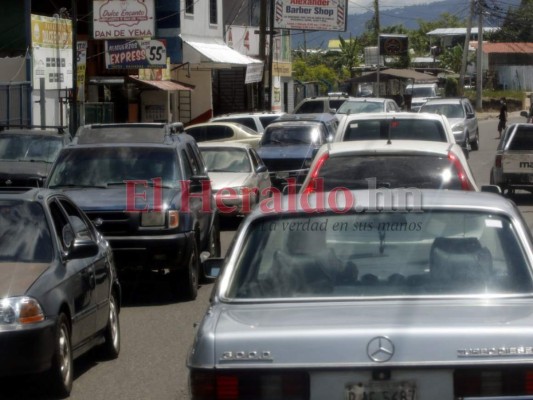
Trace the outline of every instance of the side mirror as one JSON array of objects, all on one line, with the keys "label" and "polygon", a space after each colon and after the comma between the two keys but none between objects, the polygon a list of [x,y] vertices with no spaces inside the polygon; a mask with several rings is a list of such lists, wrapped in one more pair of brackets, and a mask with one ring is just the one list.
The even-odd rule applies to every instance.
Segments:
[{"label": "side mirror", "polygon": [[204,274],[204,276],[208,278],[209,279],[216,279],[220,274],[224,262],[224,258],[208,258],[202,263],[202,267]]},{"label": "side mirror", "polygon": [[190,177],[190,186],[189,190],[192,192],[198,192],[202,190],[202,185],[203,181],[210,181],[210,178],[206,175],[195,175]]},{"label": "side mirror", "polygon": [[258,173],[262,173],[267,171],[268,170],[266,166],[267,165],[261,164],[263,165],[259,165],[256,169],[255,172]]},{"label": "side mirror", "polygon": [[470,119],[475,118],[475,113],[467,113],[467,119]]},{"label": "side mirror", "polygon": [[520,114],[520,116],[527,118],[529,118],[529,115],[527,111],[521,111]]},{"label": "side mirror", "polygon": [[497,185],[482,185],[481,188],[481,192],[493,193],[498,194],[502,194],[502,192],[501,188]]},{"label": "side mirror", "polygon": [[88,239],[83,239],[75,238],[67,252],[66,256],[67,260],[71,260],[87,258],[97,256],[99,249],[98,245],[95,241]]}]

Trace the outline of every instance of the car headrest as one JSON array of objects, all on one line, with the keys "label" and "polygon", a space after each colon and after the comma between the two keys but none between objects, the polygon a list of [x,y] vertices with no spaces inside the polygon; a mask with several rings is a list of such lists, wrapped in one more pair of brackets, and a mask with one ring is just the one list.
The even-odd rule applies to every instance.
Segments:
[{"label": "car headrest", "polygon": [[481,245],[478,239],[471,237],[460,238],[436,237],[433,243],[430,252],[430,272],[431,278],[436,280],[453,281],[458,283],[465,282],[486,282],[490,277],[492,273],[492,256],[489,250]]}]

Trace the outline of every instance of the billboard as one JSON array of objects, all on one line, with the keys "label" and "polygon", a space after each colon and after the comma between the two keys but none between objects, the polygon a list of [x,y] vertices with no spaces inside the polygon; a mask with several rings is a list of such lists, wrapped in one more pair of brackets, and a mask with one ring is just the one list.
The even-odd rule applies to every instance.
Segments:
[{"label": "billboard", "polygon": [[93,39],[141,38],[151,37],[155,36],[154,0],[93,0]]},{"label": "billboard", "polygon": [[274,27],[278,29],[317,30],[324,31],[346,31],[347,4],[347,0],[274,0]]},{"label": "billboard", "polygon": [[106,69],[123,69],[166,68],[166,62],[167,58],[166,51],[166,45],[164,40],[150,39],[145,40],[111,40],[105,42],[105,47]]},{"label": "billboard", "polygon": [[71,20],[67,19],[47,17],[31,14],[32,43],[32,82],[34,91],[41,88],[41,78],[44,78],[44,89],[65,89],[73,87],[72,76],[72,61],[73,57],[72,42],[72,25]]},{"label": "billboard", "polygon": [[379,40],[380,46],[380,54],[386,56],[395,56],[406,55],[408,52],[408,37],[405,35],[396,35],[380,34]]}]

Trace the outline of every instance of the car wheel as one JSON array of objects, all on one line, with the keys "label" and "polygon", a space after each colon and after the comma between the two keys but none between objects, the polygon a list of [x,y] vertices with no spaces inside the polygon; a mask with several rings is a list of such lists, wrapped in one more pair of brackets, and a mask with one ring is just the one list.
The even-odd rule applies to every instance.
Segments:
[{"label": "car wheel", "polygon": [[476,130],[476,134],[475,135],[473,143],[472,141],[471,144],[471,149],[476,151],[479,150],[479,130]]},{"label": "car wheel", "polygon": [[108,322],[104,334],[105,342],[103,346],[103,354],[105,358],[110,359],[116,359],[120,352],[121,346],[120,327],[119,316],[119,312],[117,304],[114,293],[111,293],[109,301],[109,309]]},{"label": "car wheel", "polygon": [[73,381],[73,363],[71,339],[68,319],[66,315],[61,313],[58,318],[55,339],[55,349],[53,357],[52,364],[49,374],[50,387],[54,395],[60,396],[61,398],[68,397],[72,389]]},{"label": "car wheel", "polygon": [[471,146],[470,137],[468,133],[467,131],[467,133],[464,144],[464,147],[468,153],[469,152],[472,150]]},{"label": "car wheel", "polygon": [[177,297],[186,300],[195,300],[197,296],[199,283],[199,264],[198,247],[193,237],[192,250],[186,267],[175,272],[178,281],[176,287],[177,293]]}]

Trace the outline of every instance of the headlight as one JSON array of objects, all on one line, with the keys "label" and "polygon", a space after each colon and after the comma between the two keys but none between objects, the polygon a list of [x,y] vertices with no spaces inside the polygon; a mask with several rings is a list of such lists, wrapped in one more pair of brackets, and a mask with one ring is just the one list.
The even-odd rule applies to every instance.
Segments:
[{"label": "headlight", "polygon": [[168,213],[168,228],[176,228],[179,224],[179,215],[178,211],[174,210],[166,210],[164,211],[155,211],[141,212],[141,226],[146,227],[164,227],[167,213]]},{"label": "headlight", "polygon": [[24,296],[22,297],[3,298],[0,303],[0,324],[6,325],[21,324],[29,324],[43,321],[45,318],[40,305],[35,299]]}]

